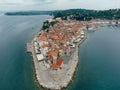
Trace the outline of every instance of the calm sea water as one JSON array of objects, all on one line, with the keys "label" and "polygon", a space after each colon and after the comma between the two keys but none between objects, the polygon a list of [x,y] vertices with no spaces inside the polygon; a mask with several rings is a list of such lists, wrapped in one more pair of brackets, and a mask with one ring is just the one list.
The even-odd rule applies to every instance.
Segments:
[{"label": "calm sea water", "polygon": [[[41,27],[43,21],[49,17],[50,16],[2,16],[4,15],[0,16],[0,90],[41,90],[37,85],[35,82],[34,78],[34,74],[32,64],[32,57],[28,54],[26,52],[25,44],[30,41],[35,34],[37,32],[38,32]],[[120,28],[109,28],[107,27],[105,28],[95,32],[89,33],[88,38],[80,47],[80,52],[79,54],[80,58],[80,62],[78,66],[78,68],[73,81],[67,89],[68,90],[120,90],[120,39]]]},{"label": "calm sea water", "polygon": [[32,57],[28,54],[26,52],[26,46],[25,44],[30,41],[35,34],[35,33],[39,31],[42,25],[42,22],[46,20],[49,16],[7,16],[1,15],[0,18],[0,90],[36,90],[38,89],[36,84],[34,81],[32,62]]},{"label": "calm sea water", "polygon": [[80,63],[79,63],[77,71],[74,79],[72,83],[69,87],[68,90],[120,90],[120,28],[111,28],[107,27],[105,28],[95,32],[89,33],[88,38],[81,46],[80,49],[79,57],[80,55]]}]

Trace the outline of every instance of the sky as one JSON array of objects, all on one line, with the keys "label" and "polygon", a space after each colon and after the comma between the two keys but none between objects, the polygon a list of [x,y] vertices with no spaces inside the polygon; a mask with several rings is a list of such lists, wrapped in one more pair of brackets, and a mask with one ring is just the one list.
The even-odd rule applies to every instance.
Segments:
[{"label": "sky", "polygon": [[102,10],[109,9],[113,9],[120,8],[120,0],[0,0],[0,11],[21,11],[26,10],[24,11],[29,10],[58,10],[71,9],[76,8],[89,9]]}]

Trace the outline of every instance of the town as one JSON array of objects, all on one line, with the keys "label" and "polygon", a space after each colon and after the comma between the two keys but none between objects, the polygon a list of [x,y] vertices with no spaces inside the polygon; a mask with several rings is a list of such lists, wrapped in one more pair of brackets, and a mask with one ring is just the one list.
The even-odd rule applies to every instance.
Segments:
[{"label": "town", "polygon": [[[83,26],[82,23],[81,23],[77,21],[68,21],[62,20],[59,18],[56,19],[57,23],[57,24],[53,25],[55,26],[49,28],[49,32],[47,33],[46,31],[42,30],[40,32],[34,40],[34,46],[37,58],[40,63],[42,62],[46,68],[46,69],[49,68],[56,70],[58,70],[62,69],[62,63],[66,63],[70,60],[69,59],[70,54],[72,54],[72,51],[76,44],[74,44],[80,41],[80,40],[84,38],[84,34],[85,34],[83,30],[82,31]],[[50,23],[53,20],[49,20]],[[68,58],[66,58],[67,56]]]},{"label": "town", "polygon": [[[43,30],[40,30],[37,34],[33,39],[31,43],[32,44],[27,44],[27,51],[32,53],[35,68],[36,76],[37,80],[42,87],[49,89],[57,89],[57,90],[68,86],[68,85],[72,80],[73,75],[77,66],[79,58],[78,56],[79,44],[83,42],[86,38],[86,34],[85,31],[86,27],[86,23],[73,20],[67,21],[69,20],[63,20],[60,18],[53,19],[51,18],[47,20],[47,23],[55,22],[54,24]],[[44,24],[46,24],[45,22]]]}]

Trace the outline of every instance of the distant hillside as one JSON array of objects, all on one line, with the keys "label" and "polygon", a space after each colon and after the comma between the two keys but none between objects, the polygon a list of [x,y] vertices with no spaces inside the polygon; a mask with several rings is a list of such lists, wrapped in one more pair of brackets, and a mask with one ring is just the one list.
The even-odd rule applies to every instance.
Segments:
[{"label": "distant hillside", "polygon": [[54,15],[54,18],[61,17],[63,19],[68,20],[66,19],[79,20],[83,20],[81,21],[85,20],[98,19],[109,19],[107,20],[118,19],[116,20],[120,19],[120,9],[116,9],[102,10],[94,10],[80,9],[70,9],[66,10],[62,10],[50,11],[28,11],[14,12],[8,12],[4,14],[7,15],[12,15],[10,16],[15,15]]},{"label": "distant hillside", "polygon": [[52,13],[52,11],[21,11],[17,12],[8,12],[4,14],[7,15],[12,15],[10,16],[15,15],[51,15]]},{"label": "distant hillside", "polygon": [[65,19],[65,20],[69,18],[70,19],[80,20],[84,20],[99,19],[107,19],[111,20],[114,19],[118,19],[116,20],[120,19],[120,9],[116,9],[104,10],[93,10],[79,9],[68,9],[70,10],[65,10],[57,12],[58,13],[55,12],[54,14],[55,18],[60,17],[63,19]]}]

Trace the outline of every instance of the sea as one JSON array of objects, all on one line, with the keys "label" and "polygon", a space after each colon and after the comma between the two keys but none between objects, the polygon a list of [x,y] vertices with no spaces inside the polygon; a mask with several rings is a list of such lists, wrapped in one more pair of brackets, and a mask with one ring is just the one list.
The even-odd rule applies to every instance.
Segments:
[{"label": "sea", "polygon": [[[26,53],[26,43],[31,41],[31,40],[34,36],[40,29],[41,28],[43,23],[46,19],[50,17],[51,16],[45,15],[25,16],[10,16],[0,15],[0,90],[44,90],[36,83],[34,69],[32,60],[32,56],[28,53]],[[98,31],[88,33],[88,37],[86,41],[81,44],[79,50],[79,63],[72,81],[70,85],[64,90],[120,90],[120,39],[120,28],[118,27],[105,27],[97,30]]]},{"label": "sea", "polygon": [[51,16],[45,15],[27,16],[9,16],[1,15],[0,18],[0,90],[39,90],[39,86],[37,84],[35,80],[34,70],[33,66],[32,57],[30,54],[26,53],[26,43],[31,41],[31,40],[34,36],[40,29],[41,28],[44,21],[50,17]]},{"label": "sea", "polygon": [[79,49],[79,64],[75,74],[74,78],[72,82],[68,88],[67,90],[120,90],[120,27],[106,27],[96,30],[98,31],[88,33],[88,37],[86,41],[82,43]]}]

